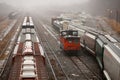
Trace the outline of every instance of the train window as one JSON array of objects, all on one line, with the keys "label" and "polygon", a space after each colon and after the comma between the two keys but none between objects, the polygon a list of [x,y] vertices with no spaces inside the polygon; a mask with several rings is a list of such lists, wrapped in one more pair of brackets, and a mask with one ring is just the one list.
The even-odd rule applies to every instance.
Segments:
[{"label": "train window", "polygon": [[74,36],[78,36],[78,32],[76,31],[74,32],[73,33]]},{"label": "train window", "polygon": [[63,32],[61,33],[62,35],[63,36],[67,35],[67,32]]}]

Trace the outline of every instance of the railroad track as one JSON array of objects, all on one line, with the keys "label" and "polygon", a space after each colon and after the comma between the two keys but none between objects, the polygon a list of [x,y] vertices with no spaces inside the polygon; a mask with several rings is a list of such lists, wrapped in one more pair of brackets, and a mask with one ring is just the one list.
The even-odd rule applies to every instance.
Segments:
[{"label": "railroad track", "polygon": [[[97,76],[98,79],[102,80],[104,76],[103,75],[102,70],[100,70],[100,68],[95,57],[94,56],[90,54],[91,53],[86,50],[82,50],[84,51],[81,51],[81,54],[83,54],[82,56],[78,56],[81,60],[86,66],[87,68],[88,66],[89,70],[91,70],[92,73],[96,76]],[[82,53],[86,53],[87,54],[85,54]],[[86,62],[90,61],[89,62],[89,63]],[[92,58],[91,59],[91,57],[92,57]],[[91,65],[91,63],[92,63],[92,64]],[[96,67],[96,68],[95,69],[95,67]]]},{"label": "railroad track", "polygon": [[[90,55],[87,54],[88,53],[90,54],[89,52],[82,48],[82,51],[80,52],[81,55],[81,52],[82,52],[82,54],[84,54],[84,56],[82,55],[82,56],[77,55],[77,56],[73,56],[76,57],[77,60],[80,61],[77,63],[77,61],[74,61],[75,59],[72,59],[73,57],[70,58],[72,61],[78,68],[81,69],[82,72],[84,76],[85,75],[86,78],[87,78],[88,80],[91,79],[91,80],[102,80],[101,76],[104,76],[99,74],[102,74],[99,68],[98,64],[96,64],[97,62],[95,63],[94,62],[97,61],[94,59],[94,62],[93,62],[93,58],[96,58]],[[82,71],[82,67],[86,68],[86,70],[89,72],[89,74],[84,72],[84,71]],[[85,61],[85,59],[88,59],[89,60],[89,62],[92,62],[90,64],[87,64],[88,62]],[[98,67],[98,69],[97,69],[96,70],[94,69],[94,65],[95,67]],[[79,62],[81,63],[81,67],[79,66]],[[51,32],[53,32],[54,35],[56,34],[52,31]],[[51,29],[49,29],[50,31]],[[92,60],[90,60],[92,58]],[[48,27],[49,28],[49,27]],[[86,54],[86,55],[85,54]],[[84,70],[84,69],[83,69]],[[88,74],[88,75],[87,74]]]},{"label": "railroad track", "polygon": [[[77,71],[74,67],[74,66],[71,67],[71,64],[64,64],[66,62],[69,63],[70,60],[68,59],[68,57],[65,57],[65,55],[62,55],[63,54],[63,52],[61,52],[60,48],[59,48],[59,41],[58,40],[60,40],[58,39],[58,36],[56,36],[56,33],[54,32],[49,28],[48,27],[51,27],[46,25],[44,25],[44,28],[49,32],[50,35],[52,36],[52,39],[50,39],[48,41],[50,45],[54,45],[54,47],[51,47],[52,50],[56,54],[56,56],[58,56],[59,59],[66,73],[67,76],[69,76],[69,79],[71,79],[71,80],[79,80],[79,79],[83,79],[83,78],[80,78],[81,76],[79,76],[78,75],[76,76],[76,75],[78,72],[76,72]],[[56,61],[54,59],[52,59],[52,63],[55,64]],[[68,66],[68,68],[66,69],[66,66],[65,65],[67,65]],[[48,55],[48,56],[51,56],[51,55]],[[68,62],[66,60],[68,60]],[[55,68],[56,66],[54,66]],[[46,28],[47,27],[47,29]],[[45,32],[45,33],[47,33]],[[61,54],[59,55],[59,54]],[[64,59],[62,60],[62,59]],[[61,73],[60,74],[61,75]],[[48,30],[47,30],[48,29]],[[46,50],[47,51],[47,50]],[[70,67],[70,68],[69,67]],[[73,68],[74,68],[74,69]],[[58,72],[58,71],[57,71]],[[59,74],[59,73],[58,73]],[[74,75],[75,74],[75,75]],[[59,79],[60,80],[60,79]]]},{"label": "railroad track", "polygon": [[[22,25],[20,23],[22,19],[23,18],[19,18],[19,21],[16,22],[12,30],[11,31],[12,33],[10,38],[9,36],[9,40],[7,42],[6,46],[0,55],[0,58],[2,58],[1,61],[2,59],[5,60],[2,67],[0,67],[0,71],[1,69],[0,74],[0,80],[5,80],[9,77],[5,77],[8,76],[8,75],[10,71],[10,69],[12,65],[12,60],[13,54],[12,54],[15,44],[16,41],[19,33],[20,27],[18,26]],[[13,35],[14,33],[14,37]],[[19,28],[18,29],[18,27],[19,27]],[[9,31],[9,33],[10,33],[10,32]],[[7,53],[7,54],[6,55],[6,53]],[[5,55],[7,56],[4,56]],[[1,65],[2,65],[2,64],[1,63]]]},{"label": "railroad track", "polygon": [[[41,30],[45,32],[43,33],[44,32],[40,33],[40,30],[39,32],[41,39],[42,44],[44,44],[44,48],[46,52],[46,53],[50,53],[46,55],[48,56],[49,60],[49,63],[53,63],[50,65],[54,65],[50,67],[52,68],[56,67],[56,63],[58,66],[57,60],[54,58],[49,58],[50,57],[54,57],[54,55],[51,54],[54,53],[56,54],[56,56],[60,56],[62,57],[58,57],[60,61],[62,65],[62,66],[69,65],[68,68],[69,69],[65,69],[65,68],[64,66],[65,71],[63,72],[66,72],[66,75],[70,76],[68,78],[72,80],[102,80],[101,76],[98,76],[100,75],[96,73],[97,71],[94,72],[94,69],[92,69],[87,65],[89,64],[86,64],[83,60],[85,59],[81,58],[83,59],[79,58],[81,59],[82,66],[86,68],[87,71],[85,72],[81,70],[81,71],[78,70],[78,66],[76,65],[80,65],[78,61],[78,64],[76,61],[75,63],[68,57],[70,56],[66,56],[65,57],[64,52],[60,52],[60,51],[62,51],[58,48],[55,47],[59,47],[58,39],[58,35],[57,37],[55,32],[53,32],[49,27],[48,29],[49,25],[48,26],[46,25],[41,25],[41,23],[37,23],[42,26],[44,27],[42,28],[47,28],[46,31],[45,31],[41,29]],[[48,32],[50,35],[51,33],[52,38],[51,39],[49,38],[49,40],[44,36],[45,34],[49,37]],[[54,76],[58,75],[56,74],[56,70],[53,69],[55,75]],[[60,59],[65,59],[65,61],[61,60]],[[79,66],[79,69],[83,69],[82,67],[80,68]],[[94,65],[92,62],[90,63]],[[69,70],[71,71],[67,71],[65,70]],[[86,55],[86,52],[82,52],[85,53]],[[46,40],[44,39],[45,37],[46,39]],[[51,46],[55,45],[54,46],[54,47]],[[47,48],[50,47],[50,49]],[[59,53],[58,50],[59,50],[60,50]],[[89,62],[90,61],[86,62],[89,63]],[[39,19],[38,21],[40,21]],[[40,29],[36,29],[38,30]],[[53,33],[53,37],[52,35]],[[51,48],[51,52],[50,50]],[[80,55],[79,57],[81,57]],[[69,68],[70,67],[72,68]],[[73,68],[75,69],[72,69]]]},{"label": "railroad track", "polygon": [[[60,80],[70,80],[68,76],[63,69],[61,64],[53,49],[50,47],[53,45],[50,44],[48,39],[46,38],[44,33],[42,33],[46,31],[43,29],[43,25],[40,24],[42,23],[36,23],[41,27],[36,27],[37,33],[38,31],[38,36],[45,51],[45,54],[47,61],[48,62],[52,72],[53,76],[54,77],[50,77],[49,79]],[[41,31],[43,32],[40,32]]]},{"label": "railroad track", "polygon": [[73,56],[69,58],[72,60],[72,61],[76,66],[81,73],[85,76],[87,80],[102,80],[102,78],[96,73],[89,68],[89,66],[85,65],[87,64],[83,62],[79,56]]}]

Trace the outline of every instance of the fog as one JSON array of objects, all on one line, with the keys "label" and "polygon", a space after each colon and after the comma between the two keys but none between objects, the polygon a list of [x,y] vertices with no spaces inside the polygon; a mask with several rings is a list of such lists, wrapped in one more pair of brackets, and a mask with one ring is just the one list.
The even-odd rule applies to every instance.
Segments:
[{"label": "fog", "polygon": [[104,15],[107,9],[111,9],[113,10],[120,9],[120,4],[119,6],[120,0],[0,0],[0,2],[5,3],[6,3],[15,7],[16,8],[21,10],[35,12],[32,10],[38,11],[44,14],[43,11],[47,11],[44,13],[51,13],[52,11],[52,15],[54,13],[69,12],[77,12],[84,11],[91,14],[99,14],[97,15],[101,14]]},{"label": "fog", "polygon": [[26,8],[35,8],[36,6],[40,6],[41,8],[48,7],[54,7],[57,6],[55,7],[59,6],[57,7],[62,6],[67,6],[75,4],[79,4],[77,3],[81,4],[89,2],[89,0],[8,0],[10,1],[6,0],[1,0],[1,2],[4,2],[8,4],[11,4],[12,6]]}]

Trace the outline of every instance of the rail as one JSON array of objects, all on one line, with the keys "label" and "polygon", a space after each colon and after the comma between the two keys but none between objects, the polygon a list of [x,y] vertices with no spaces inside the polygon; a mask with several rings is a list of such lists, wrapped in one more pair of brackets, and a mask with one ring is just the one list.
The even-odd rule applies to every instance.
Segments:
[{"label": "rail", "polygon": [[[14,45],[12,45],[16,42],[14,41],[17,41],[17,38],[19,34],[20,28],[18,26],[17,31],[18,31],[13,37],[14,39],[11,38],[8,42],[5,48],[0,55],[1,56],[5,51],[5,49],[6,51],[10,44],[11,48],[10,46],[11,49],[8,56],[5,60],[5,64],[4,62],[2,69],[0,73],[0,80],[6,80],[8,77],[5,76],[5,72],[7,76],[7,73],[11,72],[10,71],[10,66],[12,66],[12,58],[13,54],[12,54],[14,47]],[[22,24],[17,25],[20,26]],[[15,25],[16,25],[16,24],[15,23]],[[8,68],[8,66],[9,66],[9,67]]]},{"label": "rail", "polygon": [[101,80],[103,79],[99,76],[86,65],[78,56],[73,56],[75,57],[70,57],[71,60],[76,66],[85,77],[87,80],[91,80],[89,79],[94,80]]},{"label": "rail", "polygon": [[[44,37],[44,40],[42,41],[42,40],[39,41],[41,41],[41,44],[45,50],[44,42],[43,44],[44,41],[45,42],[46,42],[46,46],[48,47],[50,52],[51,52],[58,63],[58,64],[65,76],[67,80],[70,80],[68,76],[63,69],[61,64],[54,51],[53,50],[52,48],[51,50],[51,46],[48,42],[49,42],[46,38],[45,36],[39,35],[42,33],[37,33],[39,36],[38,35],[39,39],[41,39],[41,36],[42,38],[43,39]],[[58,79],[53,68],[52,63],[51,63],[46,51],[45,52],[45,54],[49,64],[53,73],[55,80],[59,80]],[[35,30],[39,30],[40,26],[38,29],[38,27],[34,27],[37,29]],[[42,26],[40,22],[39,24]],[[36,31],[39,32],[41,31]],[[39,20],[38,19],[38,21],[39,21]],[[41,27],[41,29],[42,29],[42,28]]]}]

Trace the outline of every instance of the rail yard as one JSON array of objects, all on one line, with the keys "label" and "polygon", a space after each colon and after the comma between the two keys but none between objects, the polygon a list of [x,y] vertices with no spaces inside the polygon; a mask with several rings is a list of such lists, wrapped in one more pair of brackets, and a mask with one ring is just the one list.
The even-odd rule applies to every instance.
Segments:
[{"label": "rail yard", "polygon": [[[37,13],[36,15],[32,14],[25,13],[21,15],[22,14],[17,14],[16,12],[12,12],[4,21],[0,22],[1,25],[3,25],[0,30],[0,80],[119,80],[120,78],[120,53],[119,55],[120,50],[120,46],[119,37],[117,39],[118,34],[113,36],[111,36],[111,34],[116,32],[109,32],[110,28],[106,30],[105,26],[99,27],[102,25],[96,25],[95,23],[101,22],[102,23],[106,24],[105,22],[101,20],[103,18],[97,18],[97,22],[94,22],[95,18],[91,18],[91,16],[84,13],[70,14],[61,14],[60,16],[52,17],[51,16],[51,21],[48,22],[41,19],[41,18]],[[90,25],[91,23],[92,22],[97,26]],[[98,28],[91,28],[93,27],[97,27]],[[87,21],[91,19],[93,20],[89,21]]]}]

